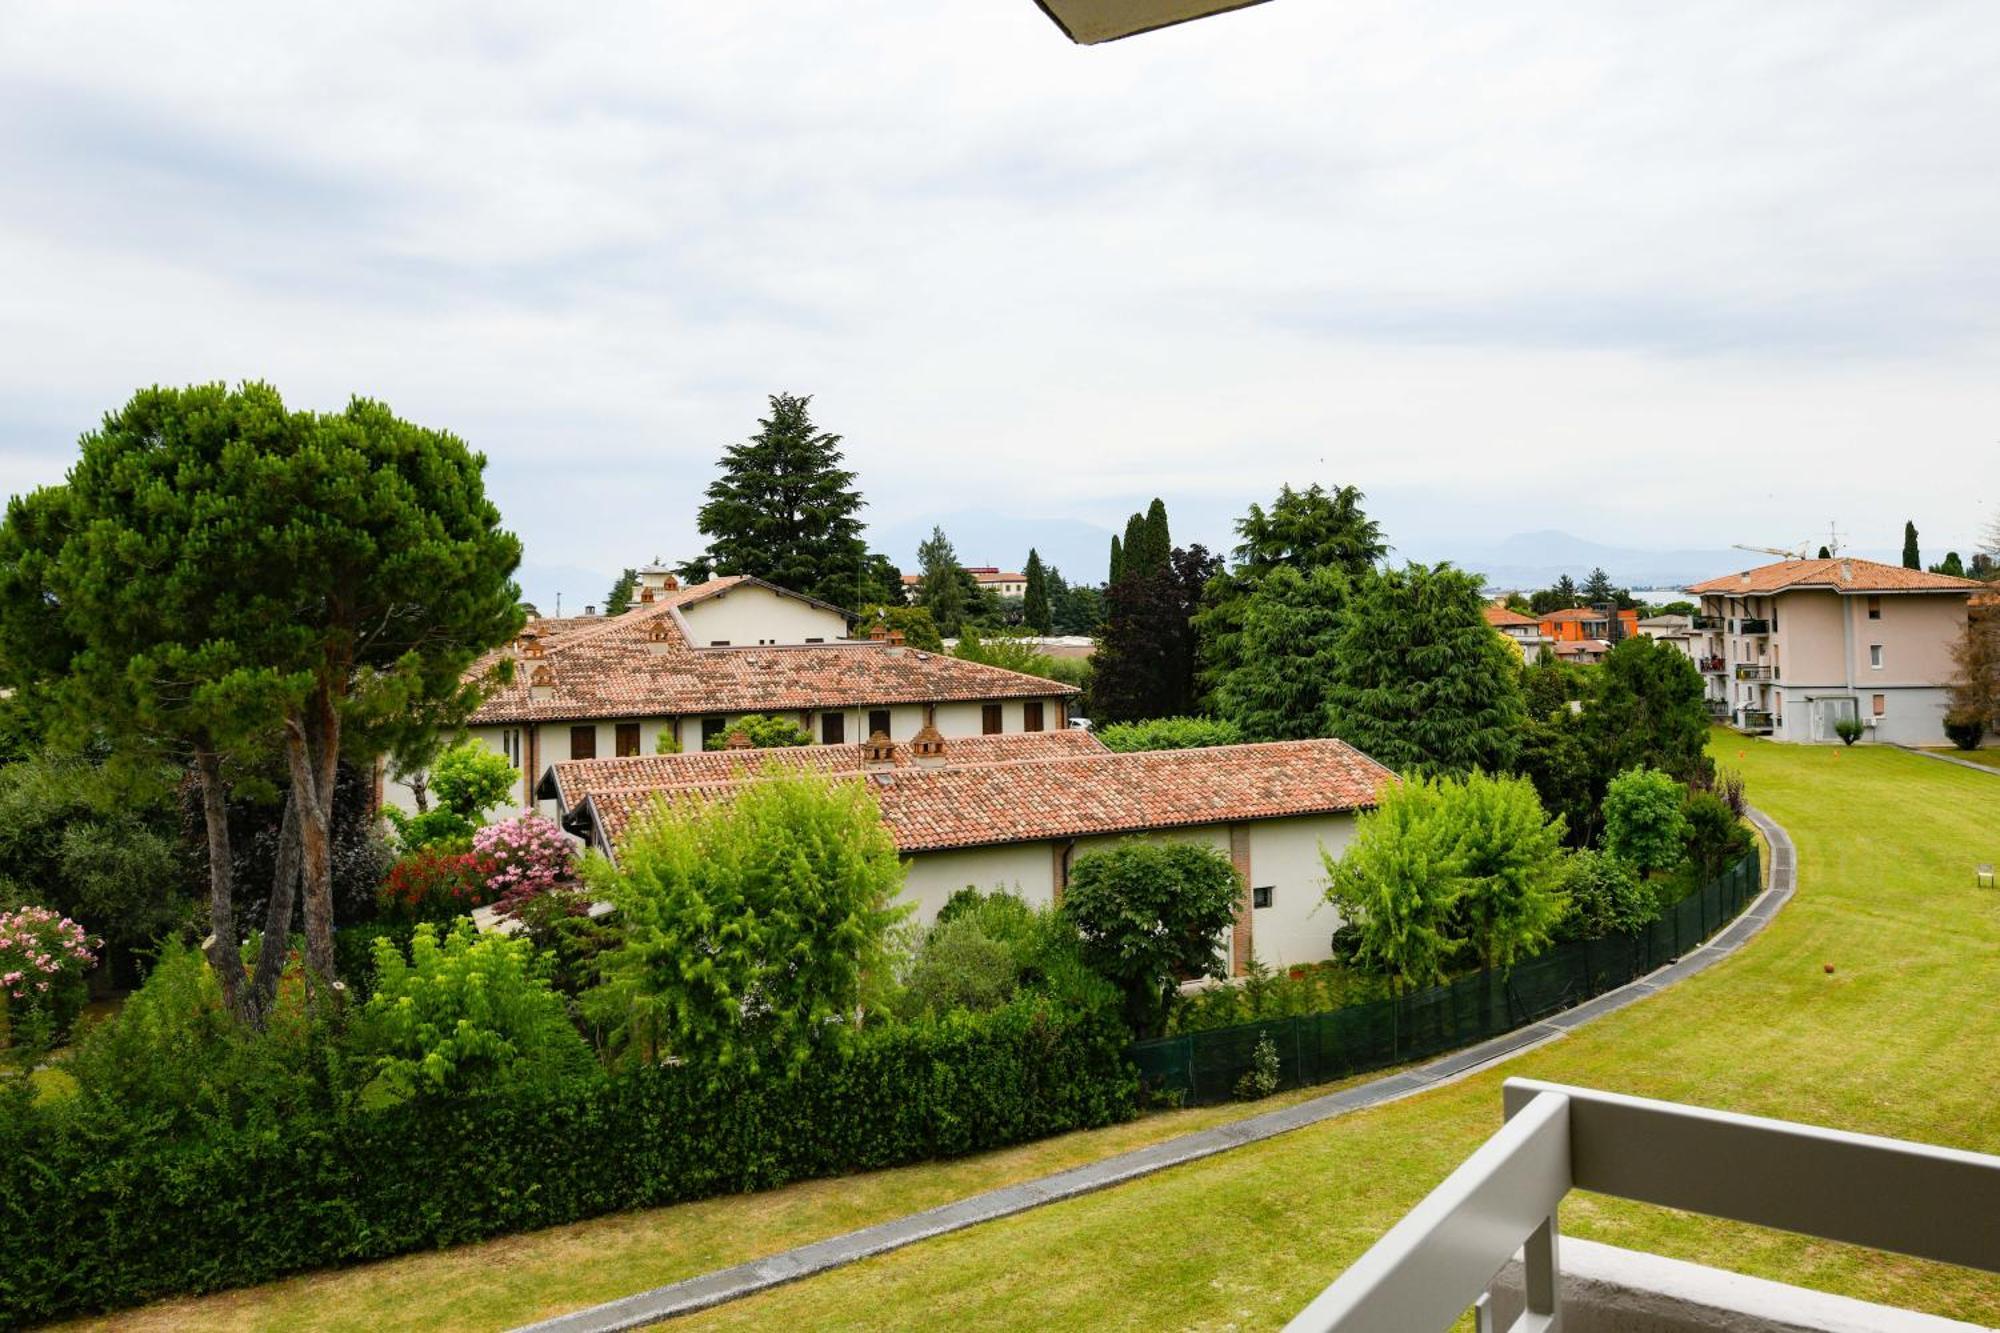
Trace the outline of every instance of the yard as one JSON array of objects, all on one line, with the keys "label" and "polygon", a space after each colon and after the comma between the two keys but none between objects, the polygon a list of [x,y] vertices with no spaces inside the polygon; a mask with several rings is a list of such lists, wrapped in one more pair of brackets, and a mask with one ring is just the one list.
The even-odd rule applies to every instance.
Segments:
[{"label": "yard", "polygon": [[[2000,964],[2000,894],[1973,888],[1972,864],[2000,859],[1991,778],[1886,748],[1793,748],[1717,734],[1721,760],[1744,771],[1752,799],[1790,829],[1800,850],[1800,893],[1777,922],[1740,957],[1504,1067],[1437,1091],[1095,1195],[938,1239],[684,1321],[689,1327],[907,1327],[949,1321],[954,1328],[1272,1326],[1289,1316],[1499,1124],[1499,1081],[1521,1074],[1989,1151],[2000,1151],[2000,1016],[1991,999]],[[1188,1112],[970,1159],[636,1214],[129,1313],[100,1323],[112,1327],[500,1327],[623,1294],[1192,1128],[1229,1112]],[[1576,1197],[1563,1216],[1571,1233],[1976,1321],[2000,1323],[2000,1279],[1606,1200]]]},{"label": "yard", "polygon": [[1998,769],[2000,769],[2000,747],[1989,746],[1969,751],[1963,751],[1955,749],[1938,749],[1936,753]]}]

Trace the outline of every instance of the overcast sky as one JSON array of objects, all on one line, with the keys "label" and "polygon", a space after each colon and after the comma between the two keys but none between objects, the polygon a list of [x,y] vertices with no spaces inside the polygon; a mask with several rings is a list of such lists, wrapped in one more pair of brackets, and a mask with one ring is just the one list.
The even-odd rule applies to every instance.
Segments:
[{"label": "overcast sky", "polygon": [[[486,452],[492,491],[538,567],[597,571],[694,549],[693,512],[721,446],[748,433],[769,391],[812,392],[822,425],[844,434],[875,521],[905,526],[964,510],[1112,524],[1156,493],[1184,537],[1225,540],[1229,517],[1285,480],[1359,483],[1403,550],[1428,557],[1538,527],[1639,547],[1800,542],[1837,520],[1857,547],[1893,548],[1914,517],[1930,557],[1971,545],[2000,499],[2000,11],[1984,3],[1448,4],[1401,0],[1287,0],[1103,47],[1073,48],[1029,0],[294,6],[0,0],[0,489],[59,480],[81,432],[140,384],[266,377],[296,405],[332,407],[363,391]],[[1023,551],[961,550],[969,561],[1015,562]]]}]

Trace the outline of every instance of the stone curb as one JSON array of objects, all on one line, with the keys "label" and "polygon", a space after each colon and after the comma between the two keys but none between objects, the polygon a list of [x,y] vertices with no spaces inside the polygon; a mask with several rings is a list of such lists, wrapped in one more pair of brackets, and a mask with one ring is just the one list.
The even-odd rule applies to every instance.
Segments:
[{"label": "stone curb", "polygon": [[1943,762],[1986,774],[1990,776],[2000,777],[2000,767],[1986,765],[1952,755],[1905,745],[1896,746],[1905,752],[1936,761]]},{"label": "stone curb", "polygon": [[605,1333],[642,1327],[715,1306],[940,1235],[1107,1188],[1448,1083],[1557,1038],[1604,1015],[1633,1004],[1728,957],[1764,928],[1795,891],[1796,851],[1785,830],[1754,808],[1747,815],[1770,847],[1770,872],[1767,886],[1728,927],[1675,962],[1573,1008],[1407,1070],[1224,1125],[1193,1132],[1042,1177],[1004,1187],[523,1327],[516,1333]]}]

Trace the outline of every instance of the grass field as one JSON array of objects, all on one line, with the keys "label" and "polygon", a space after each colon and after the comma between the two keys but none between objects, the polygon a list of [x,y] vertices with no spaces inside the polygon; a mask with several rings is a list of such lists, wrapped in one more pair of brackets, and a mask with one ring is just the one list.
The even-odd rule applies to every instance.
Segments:
[{"label": "grass field", "polygon": [[[1800,847],[1800,893],[1771,927],[1735,959],[1506,1066],[1445,1088],[1078,1200],[931,1241],[681,1322],[696,1328],[1272,1327],[1288,1317],[1500,1124],[1499,1081],[1520,1074],[1982,1150],[2000,1152],[2000,894],[1973,888],[1972,864],[2000,858],[1992,780],[1888,748],[1808,748],[1721,737],[1719,757],[1745,772],[1752,799],[1789,828]],[[981,1157],[625,1216],[140,1311],[103,1323],[124,1328],[495,1328],[636,1290],[1210,1123],[1221,1111],[1185,1113]],[[1572,1196],[1562,1220],[1570,1233],[1984,1323],[2000,1323],[2000,1279],[1589,1196]]]},{"label": "grass field", "polygon": [[2000,747],[1985,747],[1971,751],[1962,751],[1955,749],[1936,751],[1942,754],[1995,768],[2000,770]]}]

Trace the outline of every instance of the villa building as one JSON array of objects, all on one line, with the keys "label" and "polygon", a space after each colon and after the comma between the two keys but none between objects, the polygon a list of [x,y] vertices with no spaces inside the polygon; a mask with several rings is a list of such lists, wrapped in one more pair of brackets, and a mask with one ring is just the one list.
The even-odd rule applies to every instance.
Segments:
[{"label": "villa building", "polygon": [[[503,659],[511,659],[511,680],[496,687],[470,719],[471,735],[507,757],[521,773],[520,801],[528,807],[535,778],[557,760],[647,756],[662,747],[698,751],[746,714],[765,714],[794,720],[817,745],[843,745],[877,733],[904,740],[929,727],[948,738],[1064,731],[1074,686],[910,647],[895,633],[878,626],[869,639],[850,639],[848,612],[754,578],[730,576],[682,587],[665,568],[643,569],[633,607],[622,615],[531,620],[514,644],[477,662],[467,678],[490,678]],[[385,789],[385,798],[408,807],[409,789],[401,783]]]},{"label": "villa building", "polygon": [[[1024,597],[1026,590],[1026,577],[1023,573],[1003,570],[993,566],[966,566],[965,571],[982,591],[991,591],[1002,597]],[[914,601],[923,578],[922,574],[903,574],[902,581],[906,600]]]},{"label": "villa building", "polygon": [[1534,662],[1542,649],[1552,641],[1542,633],[1540,621],[1534,617],[1514,611],[1501,600],[1485,605],[1484,615],[1488,623],[1519,650],[1527,661]]},{"label": "villa building", "polygon": [[775,766],[867,783],[907,869],[905,898],[928,923],[953,893],[965,888],[1008,890],[1039,906],[1061,898],[1075,857],[1135,836],[1200,843],[1230,856],[1246,889],[1228,945],[1232,968],[1240,975],[1254,956],[1276,967],[1326,960],[1339,916],[1324,900],[1323,850],[1337,856],[1352,837],[1357,813],[1372,807],[1391,773],[1344,742],[1332,739],[1115,754],[1085,731],[947,738],[927,726],[905,744],[877,736],[865,744],[556,762],[545,774],[536,794],[554,803],[563,827],[615,860],[625,838],[649,808],[662,799],[713,799]]},{"label": "villa building", "polygon": [[1701,637],[1693,627],[1694,616],[1684,614],[1663,614],[1638,620],[1636,624],[1637,634],[1671,646],[1692,660],[1699,661],[1698,641]]},{"label": "villa building", "polygon": [[1952,648],[1966,630],[1969,598],[1986,587],[1976,581],[1854,558],[1783,561],[1702,582],[1687,590],[1701,599],[1701,614],[1695,618],[1698,665],[1706,678],[1711,712],[1742,729],[1790,741],[1835,742],[1841,720],[1858,720],[1875,741],[1927,745],[1939,744],[1953,670]]}]

